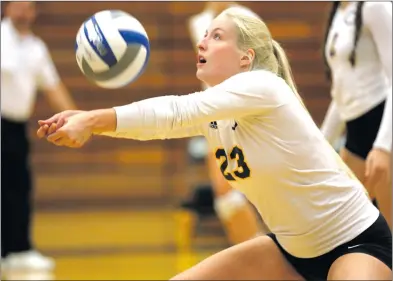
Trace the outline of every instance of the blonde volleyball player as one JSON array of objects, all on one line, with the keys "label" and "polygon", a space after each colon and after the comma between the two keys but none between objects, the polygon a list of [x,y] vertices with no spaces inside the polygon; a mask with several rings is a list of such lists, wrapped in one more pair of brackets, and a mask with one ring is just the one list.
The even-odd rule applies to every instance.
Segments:
[{"label": "blonde volleyball player", "polygon": [[[392,236],[386,221],[369,199],[362,184],[355,178],[326,140],[303,105],[296,89],[285,53],[277,42],[273,40],[267,27],[261,19],[236,8],[229,8],[216,17],[198,45],[197,77],[210,87],[206,90],[182,96],[166,96],[148,99],[118,107],[79,113],[71,112],[60,113],[46,120],[41,120],[37,135],[59,146],[80,147],[94,134],[142,140],[177,138],[204,135],[215,152],[217,162],[225,178],[235,188],[243,192],[259,210],[272,233],[243,242],[214,255],[175,277],[174,280],[327,280],[389,280],[392,275]],[[47,135],[48,128],[57,123],[58,128],[54,133]]]},{"label": "blonde volleyball player", "polygon": [[392,2],[334,2],[330,17],[326,34],[325,51],[325,58],[329,76],[332,81],[331,95],[332,101],[322,126],[322,131],[330,142],[334,143],[346,127],[346,142],[340,153],[342,158],[368,190],[371,197],[377,200],[379,208],[391,227],[392,219],[391,156],[392,140]]},{"label": "blonde volleyball player", "polygon": [[[250,204],[245,196],[240,191],[233,189],[223,176],[216,163],[216,158],[213,152],[209,152],[206,163],[208,168],[214,194],[214,204],[216,213],[223,225],[227,235],[228,239],[232,244],[236,244],[245,241],[267,231],[260,224],[252,206]],[[206,3],[203,11],[191,17],[188,24],[191,39],[195,46],[204,36],[206,31],[215,17],[224,10],[232,6],[240,7],[246,10],[248,9],[233,2],[226,2],[210,1]],[[202,88],[206,89],[208,87],[202,82]]]}]

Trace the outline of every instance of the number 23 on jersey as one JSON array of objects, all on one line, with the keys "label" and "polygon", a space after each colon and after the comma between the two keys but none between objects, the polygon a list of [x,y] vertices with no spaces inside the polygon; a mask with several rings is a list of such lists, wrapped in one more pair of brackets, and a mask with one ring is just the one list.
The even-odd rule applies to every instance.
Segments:
[{"label": "number 23 on jersey", "polygon": [[[228,156],[223,148],[218,148],[215,153],[215,157],[220,161],[220,168],[221,172],[225,178],[229,181],[235,181],[238,179],[245,179],[250,177],[251,172],[246,162],[242,149],[235,145]],[[237,161],[237,166],[235,170],[231,172],[227,170],[229,161]]]}]

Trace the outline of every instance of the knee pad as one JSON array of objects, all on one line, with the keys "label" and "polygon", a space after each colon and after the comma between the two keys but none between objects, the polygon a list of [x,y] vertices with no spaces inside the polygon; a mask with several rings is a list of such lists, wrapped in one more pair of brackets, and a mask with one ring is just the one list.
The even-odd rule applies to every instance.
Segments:
[{"label": "knee pad", "polygon": [[231,190],[224,195],[220,196],[215,199],[214,206],[216,212],[220,219],[227,220],[240,209],[248,203],[248,202],[245,196],[240,192],[235,190]]}]

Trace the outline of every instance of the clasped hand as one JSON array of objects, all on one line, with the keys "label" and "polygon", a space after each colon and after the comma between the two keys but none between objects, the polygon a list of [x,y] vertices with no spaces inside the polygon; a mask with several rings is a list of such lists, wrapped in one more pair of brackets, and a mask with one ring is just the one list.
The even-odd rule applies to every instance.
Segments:
[{"label": "clasped hand", "polygon": [[50,142],[58,146],[64,146],[73,148],[77,148],[81,147],[91,138],[92,134],[92,130],[88,124],[89,118],[89,114],[84,111],[72,110],[69,110],[56,114],[50,118],[45,120],[39,120],[38,123],[40,127],[37,131],[38,138],[46,138]]}]

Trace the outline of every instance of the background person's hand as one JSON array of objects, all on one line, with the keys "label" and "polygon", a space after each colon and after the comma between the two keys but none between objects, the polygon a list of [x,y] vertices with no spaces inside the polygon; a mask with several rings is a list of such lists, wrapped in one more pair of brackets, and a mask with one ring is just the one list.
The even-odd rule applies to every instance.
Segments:
[{"label": "background person's hand", "polygon": [[390,171],[391,164],[390,153],[386,151],[377,148],[373,148],[368,155],[366,161],[366,165],[365,174],[366,182],[371,186],[375,186],[381,184],[388,184],[391,179],[391,169]]}]

